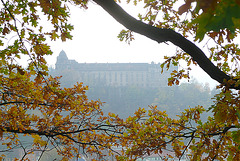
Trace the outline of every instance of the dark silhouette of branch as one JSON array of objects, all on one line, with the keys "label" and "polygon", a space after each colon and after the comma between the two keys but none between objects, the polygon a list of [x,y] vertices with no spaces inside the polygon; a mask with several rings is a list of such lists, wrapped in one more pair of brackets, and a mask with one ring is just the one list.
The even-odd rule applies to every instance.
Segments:
[{"label": "dark silhouette of branch", "polygon": [[193,139],[194,139],[195,136],[194,135],[196,131],[193,131],[191,137],[190,141],[188,143],[184,149],[180,157],[179,158],[180,161],[181,159],[185,153],[187,149],[188,147],[189,149],[190,144],[191,144]]},{"label": "dark silhouette of branch", "polygon": [[237,126],[233,125],[229,126],[223,127],[225,128],[221,131],[220,131],[213,133],[206,134],[206,135],[211,136],[223,135],[224,134],[229,131],[229,130],[235,128],[239,128]]},{"label": "dark silhouette of branch", "polygon": [[[95,2],[99,5],[107,12],[117,21],[128,29],[135,32],[145,36],[159,43],[169,41],[175,45],[179,47],[191,56],[206,73],[213,79],[224,85],[227,85],[227,81],[232,79],[233,78],[222,71],[211,62],[200,48],[195,45],[195,44],[188,40],[180,34],[176,32],[171,29],[167,29],[157,28],[153,26],[146,24],[141,21],[137,20],[127,13],[113,0],[92,0]],[[229,86],[229,88],[238,89],[239,91],[240,87],[234,84]]]},{"label": "dark silhouette of branch", "polygon": [[78,130],[74,130],[66,132],[64,131],[50,130],[46,131],[30,130],[12,129],[8,127],[4,127],[4,129],[1,129],[0,127],[0,130],[8,132],[16,133],[29,134],[36,134],[40,136],[53,137],[60,135],[66,135],[79,133],[87,131],[100,131],[113,133],[122,134],[122,132],[116,132],[118,131],[114,128],[121,127],[118,125],[98,125],[100,126],[86,128]]},{"label": "dark silhouette of branch", "polygon": [[[4,105],[17,104],[30,104],[34,105],[36,103],[27,103],[23,101],[12,101],[10,102],[6,102],[0,103],[0,106]],[[52,106],[52,105],[44,103],[40,103],[36,105],[42,106],[40,105],[45,106]]]}]

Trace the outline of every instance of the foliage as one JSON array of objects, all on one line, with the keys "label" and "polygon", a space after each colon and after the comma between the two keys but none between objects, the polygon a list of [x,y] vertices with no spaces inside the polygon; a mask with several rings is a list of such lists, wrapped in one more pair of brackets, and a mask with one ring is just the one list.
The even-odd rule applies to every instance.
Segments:
[{"label": "foliage", "polygon": [[[211,106],[212,102],[211,98],[214,96],[210,91],[209,87],[207,85],[203,86],[200,83],[196,82],[191,82],[189,83],[182,83],[178,86],[169,87],[164,89],[159,89],[157,94],[155,95],[154,104],[155,105],[157,105],[159,110],[165,110],[169,116],[169,117],[174,118],[186,109],[190,107],[195,107],[193,106],[199,105],[203,106],[205,109]],[[202,116],[202,121],[206,121],[207,117],[205,113]]]},{"label": "foliage", "polygon": [[[206,45],[209,51],[210,59],[224,72],[233,76],[239,75],[239,67],[240,53],[239,46],[236,42],[240,29],[239,25],[240,19],[239,15],[240,7],[239,1],[233,0],[185,0],[185,3],[181,5],[180,1],[172,0],[165,1],[159,0],[150,1],[143,1],[146,12],[143,14],[139,14],[139,19],[144,22],[159,28],[170,28],[180,33],[187,38],[194,38],[195,40],[203,41],[203,37],[208,38]],[[175,65],[179,65],[179,61],[182,60],[186,61],[188,67],[175,72],[168,85],[178,84],[180,78],[189,78],[189,73],[192,63],[196,65],[196,61],[189,55],[181,50],[177,50],[177,54],[171,57],[167,56],[163,57],[166,59],[165,63],[162,63],[162,67],[166,66],[169,67],[171,63]],[[134,1],[135,3],[139,1]]]},{"label": "foliage", "polygon": [[[121,125],[122,120],[115,116],[116,117],[108,116],[110,117],[103,116],[103,112],[99,107],[103,104],[99,101],[89,101],[85,93],[88,87],[84,87],[81,83],[76,85],[72,88],[61,89],[58,79],[50,77],[48,80],[44,80],[43,77],[37,78],[33,81],[30,80],[30,74],[19,75],[18,73],[13,73],[7,78],[2,77],[2,83],[3,87],[1,91],[2,95],[1,110],[1,136],[3,140],[2,144],[7,150],[21,145],[22,148],[26,149],[25,145],[18,138],[18,133],[21,134],[31,135],[33,139],[30,150],[26,150],[23,158],[18,159],[24,159],[25,155],[30,154],[35,151],[42,150],[42,151],[50,149],[54,147],[58,150],[57,152],[62,155],[64,159],[75,157],[79,154],[79,143],[81,146],[81,150],[89,154],[97,152],[100,154],[102,149],[106,148],[110,148],[110,140],[114,141],[112,132],[121,133]],[[60,145],[64,146],[63,149]]]},{"label": "foliage", "polygon": [[[163,149],[167,148],[174,151],[174,156],[180,159],[184,153],[187,154],[190,160],[226,160],[239,160],[239,136],[235,135],[239,132],[239,90],[232,90],[228,88],[236,82],[235,87],[239,85],[239,58],[240,51],[238,42],[236,41],[239,35],[240,23],[239,11],[240,7],[239,1],[235,0],[185,0],[184,5],[175,0],[164,1],[156,0],[143,1],[146,11],[145,15],[139,14],[139,19],[148,24],[160,28],[169,28],[178,32],[187,38],[194,37],[194,41],[200,41],[204,42],[207,37],[206,46],[209,53],[209,58],[223,71],[234,78],[226,82],[227,86],[223,85],[216,87],[222,91],[214,97],[214,104],[207,110],[213,112],[213,117],[209,117],[207,122],[203,123],[200,119],[200,114],[205,110],[200,106],[187,110],[179,116],[178,120],[169,120],[170,124],[167,124],[168,117],[164,114],[158,111],[152,115],[152,110],[147,112],[143,110],[139,111],[135,118],[145,120],[135,124],[131,127],[135,130],[129,130],[128,136],[133,138],[130,142],[134,147],[127,149],[126,154],[129,156],[140,156],[144,154],[152,154],[150,153],[164,154]],[[181,60],[186,61],[187,67],[177,71],[173,71],[172,76],[169,80],[169,85],[179,84],[179,79],[185,78],[189,79],[189,73],[192,63],[196,65],[196,61],[189,55],[181,50],[177,50],[177,54],[171,57],[165,56],[166,61],[161,66],[162,68],[171,64],[178,65]],[[138,137],[143,133],[144,137],[139,142]],[[166,117],[159,122],[158,117]],[[153,140],[150,139],[155,136],[160,137]],[[159,139],[163,142],[155,144]],[[189,139],[184,142],[180,139]],[[159,124],[162,129],[157,129]],[[165,146],[171,142],[171,146]],[[132,1],[135,3],[141,2],[139,1]],[[148,115],[148,119],[144,118]],[[144,132],[141,130],[145,128]]]},{"label": "foliage", "polygon": [[[214,95],[210,93],[210,90],[205,89],[202,85],[196,82],[190,83],[182,83],[180,86],[152,88],[154,87],[136,87],[132,86],[120,87],[106,87],[94,86],[90,87],[89,91],[87,91],[87,95],[92,99],[99,99],[105,102],[102,108],[104,113],[106,114],[110,112],[118,114],[122,118],[126,118],[129,116],[133,115],[136,110],[140,107],[149,108],[148,105],[157,105],[157,109],[162,111],[166,111],[170,118],[176,118],[176,114],[177,115],[184,111],[184,109],[195,106],[200,104],[205,108],[210,107],[212,103],[211,99]],[[203,119],[208,119],[205,115]]]},{"label": "foliage", "polygon": [[[47,68],[44,56],[52,53],[46,42],[47,39],[65,41],[72,38],[70,32],[74,27],[68,23],[70,12],[67,6],[72,4],[87,9],[88,0],[37,0],[29,1],[13,0],[7,1],[1,0],[2,5],[0,23],[0,44],[2,48],[0,56],[0,90],[1,94],[0,113],[0,136],[2,147],[1,152],[9,151],[17,147],[23,148],[23,157],[16,159],[27,160],[28,155],[36,151],[44,152],[53,149],[63,156],[62,160],[67,160],[74,157],[78,157],[84,153],[98,155],[100,161],[103,156],[114,151],[114,147],[121,147],[122,151],[114,154],[118,160],[131,160],[155,153],[164,156],[164,151],[168,150],[172,152],[165,155],[165,159],[176,157],[180,159],[186,154],[192,160],[236,160],[240,159],[239,123],[240,115],[239,90],[234,91],[229,88],[239,86],[239,58],[240,50],[235,40],[239,34],[239,11],[240,5],[238,0],[186,0],[180,7],[176,0],[143,0],[147,12],[143,15],[139,14],[139,19],[147,24],[160,28],[166,28],[177,31],[185,37],[194,37],[196,41],[203,41],[206,36],[214,45],[209,43],[210,59],[224,72],[233,78],[217,87],[222,91],[214,97],[214,103],[208,110],[213,112],[213,117],[209,117],[205,124],[200,118],[200,114],[206,110],[201,105],[186,110],[175,119],[170,118],[165,112],[160,111],[153,105],[150,110],[141,109],[137,110],[134,115],[129,117],[125,120],[120,119],[117,115],[111,113],[104,117],[100,107],[102,102],[88,100],[85,93],[86,88],[80,82],[72,88],[61,89],[58,78],[47,77]],[[165,57],[166,61],[162,66],[167,66],[171,63],[178,66],[179,60],[187,61],[188,68],[173,72],[169,85],[178,84],[180,78],[188,78],[188,72],[191,64],[196,64],[196,60],[180,50],[172,57]],[[32,136],[31,148],[27,147],[19,140],[18,133]],[[26,70],[16,62],[24,55],[28,55],[30,59]],[[120,40],[125,38],[133,40],[133,36],[130,30],[126,30],[119,35]],[[92,0],[106,8],[115,1],[112,0]],[[133,0],[136,5],[140,0]],[[111,15],[118,11],[112,10]],[[108,149],[105,154],[103,149]]]},{"label": "foliage", "polygon": [[[122,129],[122,120],[115,115],[105,116],[100,108],[103,102],[99,101],[88,100],[85,92],[88,88],[79,83],[72,88],[60,88],[59,77],[53,78],[52,77],[46,78],[48,74],[48,68],[44,56],[52,54],[50,48],[46,43],[47,39],[55,40],[59,38],[63,41],[71,38],[70,32],[73,28],[72,24],[68,24],[68,19],[70,14],[67,6],[70,2],[62,1],[47,1],[43,0],[37,1],[24,1],[14,0],[5,2],[2,0],[0,26],[1,37],[0,38],[0,44],[2,47],[0,59],[0,90],[1,94],[0,113],[0,125],[1,153],[22,149],[22,156],[16,156],[16,159],[25,160],[32,154],[40,151],[39,161],[43,155],[44,151],[48,151],[55,149],[58,155],[62,155],[62,160],[68,160],[74,157],[81,157],[82,153],[92,154],[96,154],[95,158],[102,158],[104,149],[110,149],[115,142],[114,136],[120,134]],[[28,66],[24,68],[17,62],[25,55],[29,56]],[[71,1],[70,3],[86,8],[86,2],[82,1]],[[22,133],[27,139],[27,145],[22,139]],[[0,154],[0,160],[6,157]]]}]

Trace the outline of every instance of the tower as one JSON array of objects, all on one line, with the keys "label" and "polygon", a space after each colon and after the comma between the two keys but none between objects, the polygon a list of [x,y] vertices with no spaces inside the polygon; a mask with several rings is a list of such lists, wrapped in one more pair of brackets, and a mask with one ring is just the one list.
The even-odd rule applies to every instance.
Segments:
[{"label": "tower", "polygon": [[66,67],[69,63],[68,57],[67,56],[64,50],[62,50],[57,58],[56,66],[56,70],[62,70],[63,68],[67,68]]}]

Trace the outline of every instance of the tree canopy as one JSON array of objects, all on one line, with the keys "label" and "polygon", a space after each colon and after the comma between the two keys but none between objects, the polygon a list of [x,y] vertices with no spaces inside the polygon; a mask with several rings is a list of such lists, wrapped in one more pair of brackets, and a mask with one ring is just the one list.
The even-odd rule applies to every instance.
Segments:
[{"label": "tree canopy", "polygon": [[[156,153],[164,159],[176,157],[180,160],[185,154],[191,160],[240,160],[240,134],[239,125],[240,113],[239,90],[240,76],[239,69],[240,51],[238,42],[240,23],[240,5],[239,0],[187,0],[183,1],[171,0],[127,0],[128,3],[144,3],[147,12],[139,15],[137,20],[124,11],[118,4],[121,0],[91,0],[101,7],[120,23],[127,28],[119,33],[120,40],[132,41],[134,31],[160,43],[170,42],[180,48],[173,57],[165,57],[166,61],[161,65],[168,67],[172,64],[177,66],[180,60],[187,61],[188,68],[172,72],[168,85],[179,84],[180,79],[189,77],[189,73],[192,64],[199,65],[210,77],[219,82],[220,93],[214,95],[214,103],[209,109],[205,109],[200,105],[186,110],[175,119],[171,118],[163,111],[159,111],[156,106],[150,106],[148,110],[141,108],[133,115],[124,120],[112,113],[107,116],[103,115],[101,108],[102,102],[98,100],[89,100],[84,92],[88,89],[79,82],[72,88],[60,88],[59,77],[54,78],[50,76],[47,79],[48,69],[44,56],[53,54],[47,42],[48,39],[65,41],[72,38],[71,32],[74,28],[68,21],[70,14],[69,5],[73,5],[87,10],[90,0],[34,0],[30,1],[14,0],[5,1],[1,0],[0,35],[1,52],[0,57],[0,90],[1,94],[0,111],[0,125],[1,153],[8,152],[20,147],[24,153],[19,160],[27,160],[28,156],[37,151],[41,151],[40,160],[44,152],[54,149],[62,156],[62,160],[66,160],[86,154],[92,154],[96,160],[102,160],[109,155],[115,156],[117,160],[132,160]],[[205,53],[196,45],[197,41],[203,41],[208,38],[207,46],[210,56]],[[25,55],[29,56],[28,67],[24,68],[16,62]],[[30,148],[21,142],[20,134],[33,137],[30,141]],[[201,119],[201,113],[207,110],[213,114],[205,123]],[[194,43],[187,39],[194,37]],[[121,147],[119,152],[114,147]],[[5,157],[2,153],[1,159]]]}]

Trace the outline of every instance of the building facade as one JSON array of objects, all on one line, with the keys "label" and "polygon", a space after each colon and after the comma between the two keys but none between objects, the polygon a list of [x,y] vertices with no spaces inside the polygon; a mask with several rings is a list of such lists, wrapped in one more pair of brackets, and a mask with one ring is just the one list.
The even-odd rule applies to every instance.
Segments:
[{"label": "building facade", "polygon": [[65,52],[62,50],[57,58],[57,61],[55,67],[55,73],[58,75],[62,75],[70,80],[68,82],[72,85],[70,82],[74,82],[72,80],[76,82],[82,82],[86,85],[94,86],[96,85],[111,86],[117,87],[126,86],[154,87],[163,86],[167,86],[167,78],[169,77],[172,70],[177,70],[177,67],[168,71],[164,71],[161,75],[160,63],[156,64],[152,62],[151,64],[145,63],[79,63],[74,60],[69,60]]}]

